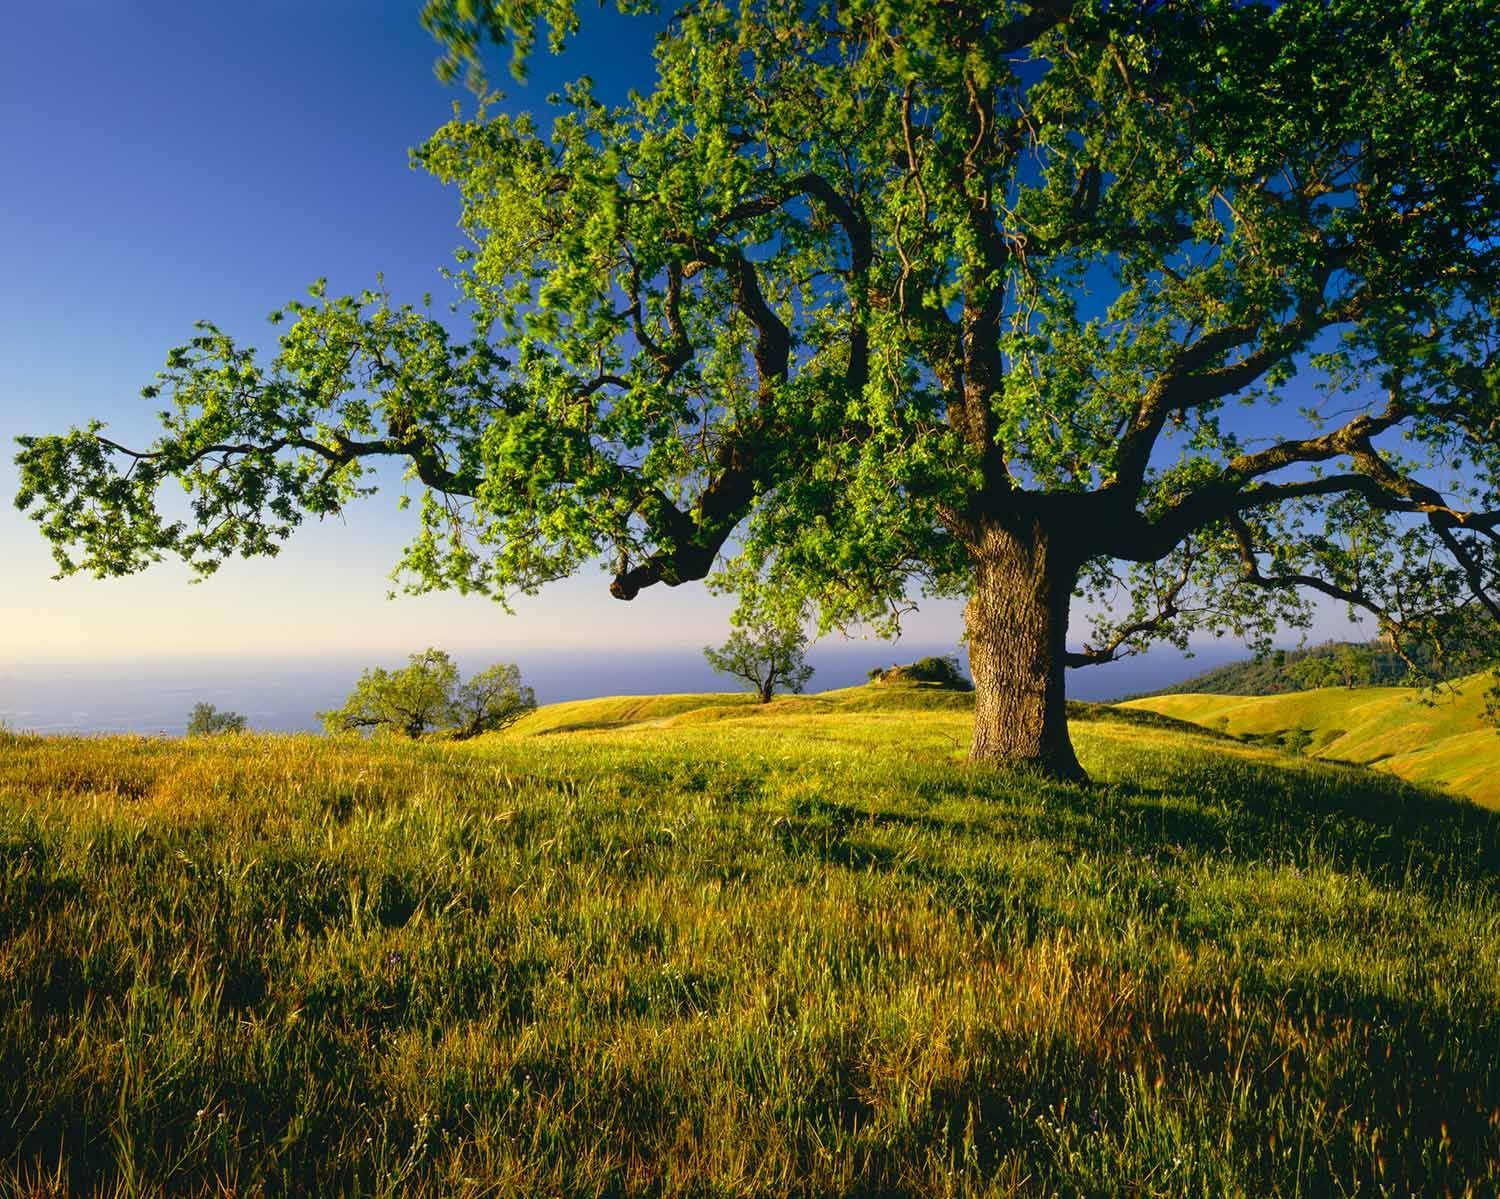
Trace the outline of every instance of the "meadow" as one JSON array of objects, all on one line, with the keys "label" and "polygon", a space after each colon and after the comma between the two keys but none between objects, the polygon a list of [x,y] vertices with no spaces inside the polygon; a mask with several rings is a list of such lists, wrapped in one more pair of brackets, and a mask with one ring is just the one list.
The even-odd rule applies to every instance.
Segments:
[{"label": "meadow", "polygon": [[1432,687],[1332,687],[1275,695],[1160,695],[1129,702],[1124,706],[1187,720],[1230,735],[1328,759],[1371,765],[1411,781],[1447,789],[1492,809],[1500,809],[1500,735],[1486,713],[1487,695],[1496,680],[1488,671]]},{"label": "meadow", "polygon": [[1366,769],[1286,755],[1144,712],[1076,707],[1074,737],[1095,785],[1083,788],[965,766],[966,698],[920,688],[866,688],[757,706],[738,696],[649,697],[554,705],[507,733],[470,742],[343,741],[297,736],[0,740],[0,1196],[70,1194],[721,1196],[782,1195],[1493,1196],[1500,1188],[1500,816]]}]

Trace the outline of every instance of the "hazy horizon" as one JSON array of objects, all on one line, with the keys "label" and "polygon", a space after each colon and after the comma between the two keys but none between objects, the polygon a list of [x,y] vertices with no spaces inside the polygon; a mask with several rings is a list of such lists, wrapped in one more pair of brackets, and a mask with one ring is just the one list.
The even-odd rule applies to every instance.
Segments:
[{"label": "hazy horizon", "polygon": [[[341,702],[364,667],[404,665],[405,654],[326,654],[322,655],[185,657],[55,661],[10,661],[0,665],[0,722],[16,730],[50,734],[151,733],[182,734],[191,706],[200,701],[243,713],[255,730],[281,732],[317,730],[316,712]],[[745,690],[738,681],[711,671],[698,647],[678,645],[641,650],[588,650],[527,647],[510,652],[476,649],[453,653],[464,672],[500,661],[516,661],[541,704],[606,695]],[[1157,651],[1106,666],[1069,672],[1069,697],[1103,702],[1163,686],[1247,654],[1243,646],[1221,642],[1201,647],[1190,660],[1174,650]],[[809,691],[829,690],[864,682],[870,669],[931,654],[956,653],[964,662],[960,645],[921,644],[905,639],[898,643],[873,641],[826,641],[813,646],[807,657],[816,670]]]}]

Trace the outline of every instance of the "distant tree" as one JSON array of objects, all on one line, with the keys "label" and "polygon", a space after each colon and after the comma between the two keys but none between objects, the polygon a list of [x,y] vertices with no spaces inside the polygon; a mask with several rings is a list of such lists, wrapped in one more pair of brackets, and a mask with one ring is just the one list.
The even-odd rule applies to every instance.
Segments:
[{"label": "distant tree", "polygon": [[1340,669],[1335,657],[1337,652],[1331,645],[1327,651],[1309,654],[1291,663],[1287,669],[1289,675],[1302,689],[1316,689],[1336,686],[1340,680]]},{"label": "distant tree", "polygon": [[1288,665],[1288,672],[1302,687],[1310,689],[1338,686],[1350,688],[1362,685],[1374,685],[1376,681],[1377,661],[1375,653],[1367,646],[1355,644],[1328,646],[1327,651],[1308,655]]},{"label": "distant tree", "polygon": [[446,652],[431,648],[410,656],[408,667],[392,671],[377,667],[365,670],[342,707],[318,714],[327,731],[378,730],[396,731],[414,739],[450,721],[454,694],[459,682],[458,668]]},{"label": "distant tree", "polygon": [[384,730],[415,738],[440,729],[451,729],[456,737],[464,739],[503,728],[537,706],[532,688],[522,685],[518,666],[499,663],[475,674],[464,683],[457,666],[445,651],[430,648],[410,656],[408,667],[392,671],[381,668],[366,669],[342,707],[317,714],[329,733],[363,730]]},{"label": "distant tree", "polygon": [[497,664],[477,673],[458,686],[450,709],[456,737],[463,739],[507,727],[537,707],[532,687],[522,685],[519,669],[515,664]]},{"label": "distant tree", "polygon": [[757,690],[761,704],[769,702],[778,688],[800,694],[815,671],[804,660],[807,638],[800,625],[761,618],[735,629],[726,642],[718,648],[704,647],[705,658],[716,671],[746,680]]},{"label": "distant tree", "polygon": [[248,722],[244,715],[229,711],[220,711],[212,704],[200,702],[195,704],[190,714],[186,730],[188,736],[212,735],[230,733],[238,733],[246,731]]},{"label": "distant tree", "polygon": [[1341,647],[1334,659],[1337,667],[1342,685],[1349,688],[1370,684],[1374,676],[1376,668],[1376,656],[1368,647],[1352,644]]}]

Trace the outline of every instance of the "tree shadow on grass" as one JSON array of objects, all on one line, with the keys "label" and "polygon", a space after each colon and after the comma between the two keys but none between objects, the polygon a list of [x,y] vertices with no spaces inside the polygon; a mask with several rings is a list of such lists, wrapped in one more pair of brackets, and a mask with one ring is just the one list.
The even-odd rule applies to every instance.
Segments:
[{"label": "tree shadow on grass", "polygon": [[[1379,884],[1413,888],[1440,895],[1459,885],[1500,893],[1500,813],[1356,766],[1319,762],[1258,763],[1205,748],[1198,753],[1164,752],[1143,745],[1132,759],[1130,775],[1083,788],[1030,780],[1034,832],[1084,850],[1261,861],[1294,866],[1324,866],[1361,873]],[[997,779],[977,787],[1001,800],[1014,795],[1014,784]]]},{"label": "tree shadow on grass", "polygon": [[1500,890],[1500,814],[1396,780],[1386,781],[1356,767],[1333,766],[1318,768],[1324,785],[1309,789],[1289,789],[1281,794],[1245,792],[1233,833],[1244,847],[1281,833],[1290,853],[1305,841],[1332,855],[1341,866],[1358,868],[1377,879],[1438,891],[1461,881],[1488,891]]},{"label": "tree shadow on grass", "polygon": [[1143,859],[1181,867],[1203,859],[1356,873],[1376,884],[1443,899],[1460,887],[1500,896],[1500,814],[1362,768],[1322,762],[1255,763],[1205,745],[1196,753],[1142,746],[1130,758],[1130,774],[1081,788],[1020,771],[962,769],[936,774],[918,764],[889,778],[886,791],[863,804],[807,797],[777,819],[775,835],[783,851],[849,869],[919,873],[943,903],[982,921],[1009,915],[1033,930],[1050,924],[1024,880],[976,854],[964,862],[944,861],[941,853],[904,854],[879,842],[878,830],[907,826],[944,839],[943,849],[981,846],[985,840],[1016,838],[1048,844],[1063,862],[1078,855]]}]

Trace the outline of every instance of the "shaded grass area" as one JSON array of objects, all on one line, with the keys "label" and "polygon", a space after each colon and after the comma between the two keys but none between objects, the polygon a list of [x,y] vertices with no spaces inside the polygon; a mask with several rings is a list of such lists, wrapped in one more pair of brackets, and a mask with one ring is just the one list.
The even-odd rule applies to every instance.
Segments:
[{"label": "shaded grass area", "polygon": [[1500,818],[1381,776],[1191,734],[1163,720],[1096,711],[1075,727],[1081,757],[1101,783],[1086,790],[962,766],[966,714],[867,693],[861,709],[777,704],[733,720],[689,719],[691,707],[602,730],[424,745],[246,737],[194,741],[7,738],[0,748],[0,1193],[102,1193],[593,1195],[1493,1195],[1500,1180]]},{"label": "shaded grass area", "polygon": [[1500,810],[1500,733],[1485,717],[1486,693],[1494,681],[1493,673],[1483,673],[1430,689],[1407,687],[1326,688],[1266,696],[1194,695],[1161,695],[1128,702],[1120,711],[1152,712],[1194,722],[1228,735],[1298,753],[1376,766],[1408,780],[1445,788]]}]

